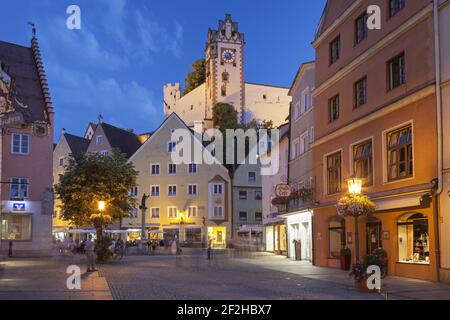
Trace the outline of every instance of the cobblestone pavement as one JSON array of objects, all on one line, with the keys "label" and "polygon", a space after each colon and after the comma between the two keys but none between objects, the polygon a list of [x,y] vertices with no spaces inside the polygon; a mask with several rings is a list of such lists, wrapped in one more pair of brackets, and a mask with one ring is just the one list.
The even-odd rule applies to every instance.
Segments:
[{"label": "cobblestone pavement", "polygon": [[216,255],[213,260],[209,261],[203,256],[192,255],[176,257],[125,257],[123,261],[110,265],[102,266],[100,274],[107,279],[114,299],[149,299],[153,300],[163,299],[178,300],[176,299],[197,300],[223,299],[227,300],[260,299],[274,300],[285,299],[373,299],[380,300],[384,298],[380,295],[376,294],[356,293],[353,287],[337,283],[307,278],[300,275],[272,270],[259,266],[247,263],[243,257],[232,257],[225,255]]},{"label": "cobblestone pavement", "polygon": [[[346,300],[363,299],[373,300],[394,299],[450,299],[450,285],[395,277],[389,277],[382,282],[382,289],[387,295],[363,293],[356,292],[352,281],[347,272],[334,269],[314,267],[308,263],[289,260],[283,257],[266,254],[215,254],[212,260],[207,260],[204,252],[191,252],[178,256],[127,256],[121,261],[99,266],[99,272],[86,274],[84,257],[71,255],[48,258],[0,260],[0,300],[9,299],[70,299],[93,300],[97,299],[180,300],[209,300],[213,299],[234,300],[283,300],[296,299]],[[66,267],[75,264],[82,268],[82,290],[71,291],[66,288]]]},{"label": "cobblestone pavement", "polygon": [[[98,272],[86,273],[86,265],[84,256],[70,255],[64,256],[41,258],[26,258],[8,259],[0,262],[0,300],[111,300],[112,298],[108,285],[105,279],[99,276]],[[66,285],[66,281],[69,276],[66,272],[68,265],[78,265],[81,269],[81,290],[69,290]]]}]

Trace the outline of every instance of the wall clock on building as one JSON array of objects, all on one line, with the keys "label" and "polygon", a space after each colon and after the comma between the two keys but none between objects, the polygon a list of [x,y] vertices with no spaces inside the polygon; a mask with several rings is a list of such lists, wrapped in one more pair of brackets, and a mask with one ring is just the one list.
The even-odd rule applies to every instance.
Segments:
[{"label": "wall clock on building", "polygon": [[222,60],[226,63],[234,63],[235,61],[236,55],[234,51],[229,49],[227,49],[222,52]]}]

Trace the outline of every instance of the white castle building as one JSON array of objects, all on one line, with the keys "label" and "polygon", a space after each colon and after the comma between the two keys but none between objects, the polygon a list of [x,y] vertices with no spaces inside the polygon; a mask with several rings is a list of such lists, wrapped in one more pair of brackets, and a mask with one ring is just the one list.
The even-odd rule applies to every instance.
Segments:
[{"label": "white castle building", "polygon": [[247,123],[253,119],[260,121],[267,120],[272,120],[275,126],[283,124],[289,113],[289,107],[291,99],[288,95],[289,88],[245,82],[244,71],[245,60],[244,55],[244,34],[238,31],[238,23],[233,21],[228,13],[223,20],[219,21],[218,30],[209,29],[205,52],[206,82],[184,96],[181,92],[179,83],[164,85],[164,112],[166,118],[174,111],[181,117],[188,126],[193,126],[195,121],[203,121],[205,128],[212,128],[212,110],[216,104],[222,102],[234,105],[239,114],[241,123]]}]

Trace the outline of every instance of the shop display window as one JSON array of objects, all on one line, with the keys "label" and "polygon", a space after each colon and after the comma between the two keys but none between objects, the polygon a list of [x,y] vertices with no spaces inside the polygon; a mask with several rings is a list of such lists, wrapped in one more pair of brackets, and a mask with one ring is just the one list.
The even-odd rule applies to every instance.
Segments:
[{"label": "shop display window", "polygon": [[185,234],[186,242],[201,242],[202,240],[202,236],[201,229],[199,228],[188,228],[185,230]]},{"label": "shop display window", "polygon": [[32,220],[31,215],[6,214],[5,214],[3,214],[1,226],[2,230],[1,229],[2,240],[31,241],[31,226]]},{"label": "shop display window", "polygon": [[428,218],[424,215],[419,213],[414,213],[412,214],[408,214],[400,218],[397,225],[398,229],[398,246],[399,262],[405,263],[430,264],[430,244]]}]

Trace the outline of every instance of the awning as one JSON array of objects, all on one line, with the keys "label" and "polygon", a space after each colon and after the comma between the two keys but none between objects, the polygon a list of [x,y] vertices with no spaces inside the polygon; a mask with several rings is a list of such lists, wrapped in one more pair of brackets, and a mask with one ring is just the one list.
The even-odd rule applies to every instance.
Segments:
[{"label": "awning", "polygon": [[147,233],[152,234],[163,234],[166,233],[160,230],[153,230]]},{"label": "awning", "polygon": [[94,229],[71,229],[66,231],[68,232],[66,233],[78,233],[83,234],[96,233],[96,230]]},{"label": "awning", "polygon": [[253,225],[255,226],[241,226],[238,231],[239,232],[263,232],[263,226],[257,225]]}]

